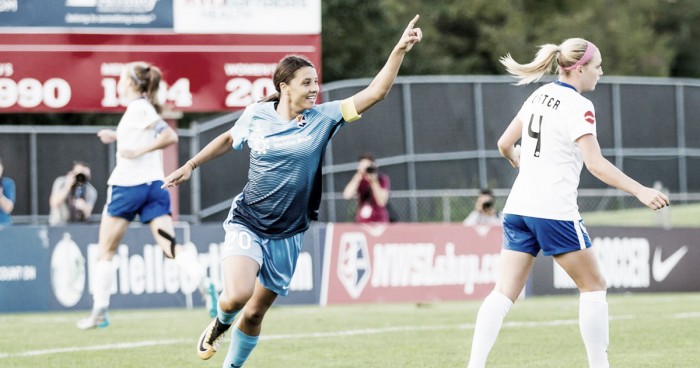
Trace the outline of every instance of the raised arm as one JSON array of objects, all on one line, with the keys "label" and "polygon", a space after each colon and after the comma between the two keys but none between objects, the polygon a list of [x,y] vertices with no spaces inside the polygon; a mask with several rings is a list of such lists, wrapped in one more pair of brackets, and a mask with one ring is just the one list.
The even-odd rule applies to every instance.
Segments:
[{"label": "raised arm", "polygon": [[670,204],[668,197],[664,194],[655,189],[644,186],[628,176],[607,160],[602,154],[596,137],[591,134],[587,134],[579,138],[577,142],[582,154],[583,159],[588,170],[596,177],[600,180],[609,185],[627,192],[638,198],[638,200],[648,207],[655,210],[660,209]]},{"label": "raised arm", "polygon": [[361,114],[378,102],[385,98],[394,83],[405,54],[417,43],[421,41],[422,37],[422,32],[420,28],[414,28],[415,23],[419,20],[419,15],[416,15],[409,23],[398,42],[392,51],[387,61],[384,66],[367,87],[353,96],[354,105],[358,114]]},{"label": "raised arm", "polygon": [[178,169],[165,178],[163,187],[171,188],[176,186],[189,179],[193,170],[197,167],[231,150],[233,139],[230,132],[228,131],[223,133],[209,143],[197,154]]}]

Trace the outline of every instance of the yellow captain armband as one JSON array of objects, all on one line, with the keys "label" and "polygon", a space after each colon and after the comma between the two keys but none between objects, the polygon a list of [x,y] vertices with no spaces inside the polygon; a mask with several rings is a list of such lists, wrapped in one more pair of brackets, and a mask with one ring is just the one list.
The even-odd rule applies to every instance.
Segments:
[{"label": "yellow captain armband", "polygon": [[350,123],[360,119],[362,116],[358,114],[354,103],[353,97],[351,97],[341,101],[340,106],[342,116],[344,120],[348,123]]}]

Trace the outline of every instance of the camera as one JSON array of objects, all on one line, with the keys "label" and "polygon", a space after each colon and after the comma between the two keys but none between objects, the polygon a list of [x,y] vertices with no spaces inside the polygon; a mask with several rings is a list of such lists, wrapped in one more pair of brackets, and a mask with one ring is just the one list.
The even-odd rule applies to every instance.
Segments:
[{"label": "camera", "polygon": [[83,183],[75,186],[74,191],[74,197],[77,198],[81,198],[85,199],[86,191],[86,185]]},{"label": "camera", "polygon": [[491,200],[484,202],[482,205],[482,207],[484,210],[492,208],[494,204],[494,201],[492,200]]},{"label": "camera", "polygon": [[88,181],[88,177],[83,173],[79,173],[75,175],[75,183],[73,187],[73,196],[76,198],[81,198],[85,199],[86,191],[86,186]]},{"label": "camera", "polygon": [[372,174],[377,172],[377,167],[373,165],[366,168],[365,172],[369,174]]}]

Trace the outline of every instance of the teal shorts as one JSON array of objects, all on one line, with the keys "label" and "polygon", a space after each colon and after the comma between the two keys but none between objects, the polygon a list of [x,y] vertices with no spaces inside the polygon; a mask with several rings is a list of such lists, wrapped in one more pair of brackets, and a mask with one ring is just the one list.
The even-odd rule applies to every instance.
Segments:
[{"label": "teal shorts", "polygon": [[221,257],[224,259],[230,256],[246,256],[255,260],[261,266],[258,278],[263,286],[279,295],[286,296],[294,273],[297,261],[302,248],[303,232],[284,239],[271,239],[260,237],[242,224],[233,223],[224,225],[225,233],[225,239]]}]

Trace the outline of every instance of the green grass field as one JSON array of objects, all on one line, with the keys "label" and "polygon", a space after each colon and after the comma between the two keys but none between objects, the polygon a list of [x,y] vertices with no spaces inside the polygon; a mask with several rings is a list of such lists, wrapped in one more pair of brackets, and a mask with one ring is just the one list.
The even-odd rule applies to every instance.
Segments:
[{"label": "green grass field", "polygon": [[[658,227],[660,219],[664,214],[650,210],[640,204],[640,208],[614,211],[589,212],[581,214],[587,226],[629,226]],[[676,205],[672,203],[670,207],[666,209],[669,223],[672,227],[691,227],[695,228],[700,227],[700,204]]]},{"label": "green grass field", "polygon": [[[259,368],[272,367],[466,367],[473,325],[480,301],[427,304],[395,304],[321,307],[312,306],[276,307],[268,314],[261,341],[246,366]],[[102,330],[80,331],[75,328],[75,321],[86,314],[74,312],[0,315],[0,367],[221,367],[228,344],[227,337],[220,352],[208,361],[200,361],[195,354],[196,339],[210,320],[204,310],[159,309],[111,311],[112,326]],[[700,325],[700,293],[666,294],[610,295],[611,334],[610,359],[613,367],[694,367],[700,367],[698,348]],[[587,367],[584,349],[579,335],[577,321],[578,300],[575,295],[555,297],[538,297],[519,301],[509,315],[489,361],[489,367],[567,367]]]}]

